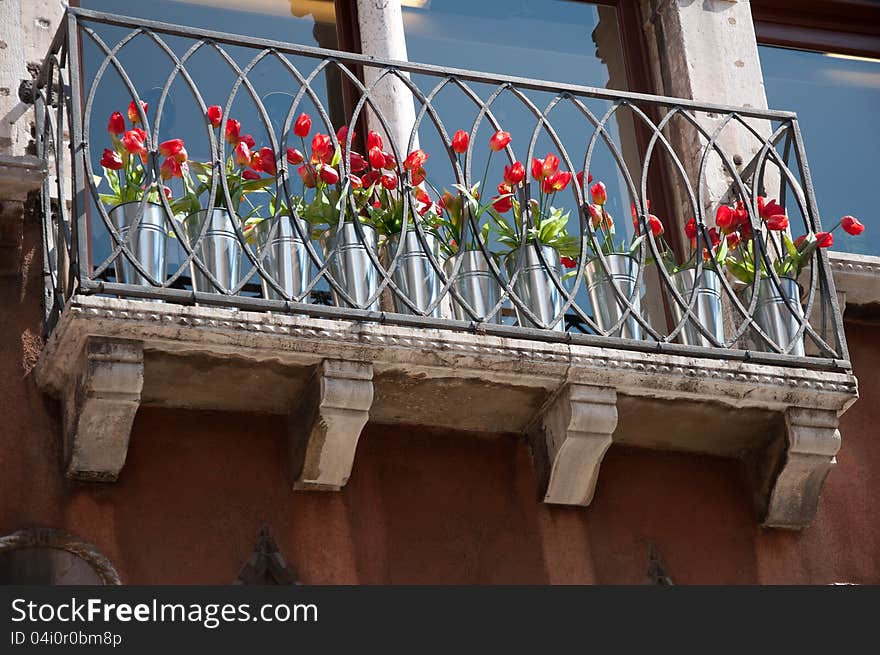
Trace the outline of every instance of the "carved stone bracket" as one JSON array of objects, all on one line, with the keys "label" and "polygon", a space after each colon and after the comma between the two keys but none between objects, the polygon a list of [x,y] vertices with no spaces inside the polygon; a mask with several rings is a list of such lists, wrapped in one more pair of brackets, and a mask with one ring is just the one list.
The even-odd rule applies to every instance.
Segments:
[{"label": "carved stone bracket", "polygon": [[612,441],[612,435],[618,423],[617,394],[613,389],[568,383],[548,405],[539,423],[531,432],[531,443],[539,476],[546,487],[543,499],[545,503],[587,506],[592,500],[602,460]]},{"label": "carved stone bracket", "polygon": [[763,526],[796,529],[807,527],[815,517],[822,488],[827,475],[836,462],[835,456],[841,446],[841,438],[838,429],[839,418],[836,412],[801,408],[790,408],[785,415],[786,449],[776,474],[769,485]]},{"label": "carved stone bracket", "polygon": [[373,401],[373,369],[370,364],[339,360],[324,360],[319,365],[298,404],[290,414],[289,425],[289,444],[290,460],[295,489],[326,490],[338,490],[346,484],[351,473],[358,440],[361,432],[369,417],[369,411]]},{"label": "carved stone bracket", "polygon": [[115,481],[125,462],[132,424],[140,403],[144,377],[143,352],[142,344],[137,341],[103,338],[89,338],[85,342],[80,361],[73,376],[67,382],[63,403],[65,470],[68,477],[84,480]]}]

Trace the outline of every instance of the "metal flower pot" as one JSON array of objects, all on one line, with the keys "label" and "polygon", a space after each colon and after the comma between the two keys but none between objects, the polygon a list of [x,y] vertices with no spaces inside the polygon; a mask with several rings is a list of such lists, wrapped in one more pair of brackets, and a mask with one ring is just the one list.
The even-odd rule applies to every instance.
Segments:
[{"label": "metal flower pot", "polygon": [[[634,317],[634,313],[640,313],[640,293],[635,293],[640,264],[635,258],[625,254],[611,254],[605,256],[606,272],[598,258],[590,261],[585,266],[584,273],[587,283],[587,290],[593,309],[594,319],[599,327],[610,336],[636,340],[642,340],[642,327]],[[616,330],[611,330],[621,319],[627,310],[627,306],[618,293],[631,304],[633,310]]]},{"label": "metal flower pot", "polygon": [[[352,307],[378,312],[380,308],[377,291],[379,274],[377,269],[370,257],[368,250],[377,253],[377,233],[373,227],[361,223],[362,237],[356,224],[352,222],[345,222],[340,231],[333,225],[321,241],[330,274],[336,282],[354,302],[354,305],[343,299],[336,289],[331,288],[334,302],[337,306]],[[367,304],[370,297],[375,299]]]},{"label": "metal flower pot", "polygon": [[[183,231],[194,253],[194,258],[190,265],[193,289],[200,292],[227,292],[239,282],[243,249],[236,232],[235,218],[225,208],[215,208],[208,210],[202,210],[185,218],[182,223]],[[217,280],[220,286],[219,290],[194,262],[196,257]]]},{"label": "metal flower pot", "polygon": [[516,310],[519,326],[541,328],[562,332],[565,332],[565,321],[560,316],[563,304],[562,294],[554,282],[551,271],[555,271],[559,276],[560,266],[560,256],[557,250],[549,246],[530,243],[523,249],[518,249],[509,253],[505,260],[505,264],[509,279],[513,281],[513,288],[520,301],[538,318],[538,322],[531,321],[517,305]]},{"label": "metal flower pot", "polygon": [[[670,276],[675,289],[686,305],[682,306],[677,302],[668,288],[664,287],[673,321],[676,326],[681,322],[690,307],[691,313],[677,337],[680,343],[693,346],[714,347],[712,341],[699,330],[698,325],[702,325],[719,343],[724,344],[724,333],[722,316],[721,279],[716,271],[709,269],[702,269],[698,280],[694,267],[677,272]],[[691,307],[691,294],[697,294]]]},{"label": "metal flower pot", "polygon": [[257,253],[266,272],[283,290],[283,296],[266,279],[261,280],[263,295],[266,299],[280,300],[290,299],[307,304],[310,300],[306,290],[311,280],[310,275],[311,263],[307,248],[311,227],[305,220],[288,216],[281,216],[264,220],[253,227],[253,238]]},{"label": "metal flower pot", "polygon": [[149,277],[143,276],[125,254],[121,253],[115,258],[114,265],[117,283],[150,286],[163,283],[165,278],[167,233],[164,207],[154,203],[145,203],[141,214],[142,202],[129,202],[115,207],[109,211],[109,216],[125,244]]},{"label": "metal flower pot", "polygon": [[[415,230],[409,230],[402,238],[400,234],[389,237],[387,254],[390,263],[397,256],[396,266],[392,273],[392,279],[406,297],[418,308],[419,312],[425,312],[432,304],[436,304],[431,312],[425,315],[434,318],[441,318],[439,298],[442,287],[441,281],[427,253],[426,248],[437,260],[439,256],[438,242],[435,236],[427,233],[422,233],[421,238]],[[395,293],[393,301],[396,313],[417,314],[400,298]],[[401,237],[403,242],[401,247]]]},{"label": "metal flower pot", "polygon": [[[758,297],[753,316],[754,320],[764,333],[783,350],[792,344],[788,354],[805,357],[803,334],[795,340],[795,336],[800,328],[801,321],[804,317],[803,309],[800,299],[800,287],[795,279],[787,277],[779,277],[779,290],[771,278],[764,278],[758,281]],[[747,308],[752,299],[753,288],[750,284],[739,292],[743,303]],[[767,351],[772,350],[762,338],[757,337],[758,347]],[[786,298],[791,308],[786,304]]]},{"label": "metal flower pot", "polygon": [[[459,296],[473,311],[477,320],[485,320],[490,323],[501,323],[500,310],[490,318],[486,318],[499,302],[500,286],[481,250],[468,250],[457,254],[446,261],[443,266],[448,278],[452,276],[458,261],[462,261],[451,286]],[[454,319],[468,321],[475,320],[460,301],[454,297],[451,302]]]}]

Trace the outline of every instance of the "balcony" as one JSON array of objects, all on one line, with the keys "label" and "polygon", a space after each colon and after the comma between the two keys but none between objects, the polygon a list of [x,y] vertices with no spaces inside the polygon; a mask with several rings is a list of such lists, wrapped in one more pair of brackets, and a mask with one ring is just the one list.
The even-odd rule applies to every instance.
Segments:
[{"label": "balcony", "polygon": [[588,506],[595,490],[603,455],[612,443],[741,458],[747,467],[762,524],[790,529],[809,524],[840,443],[838,417],[857,397],[834,288],[796,115],[786,112],[706,105],[698,102],[394,61],[72,9],[46,58],[36,88],[37,152],[52,164],[42,192],[47,343],[36,372],[38,382],[63,405],[66,472],[77,479],[115,480],[124,466],[132,422],[140,405],[289,414],[291,479],[295,489],[339,490],[350,476],[361,430],[367,421],[522,435],[529,441],[544,502]]}]

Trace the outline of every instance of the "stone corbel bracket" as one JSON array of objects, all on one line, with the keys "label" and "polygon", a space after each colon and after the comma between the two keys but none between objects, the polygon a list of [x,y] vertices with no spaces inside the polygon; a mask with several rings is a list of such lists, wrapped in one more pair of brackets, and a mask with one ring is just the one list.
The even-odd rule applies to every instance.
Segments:
[{"label": "stone corbel bracket", "polygon": [[371,364],[338,360],[324,360],[318,367],[305,392],[289,418],[289,450],[294,489],[319,490],[338,490],[346,484],[351,473],[359,437],[369,418],[369,411],[373,401],[373,370]]},{"label": "stone corbel bracket", "polygon": [[545,409],[538,424],[529,431],[529,438],[538,475],[543,487],[543,501],[550,504],[589,505],[593,497],[602,460],[612,441],[612,435],[618,423],[617,393],[612,389],[572,383],[565,385]]},{"label": "stone corbel bracket", "polygon": [[55,381],[62,401],[65,474],[70,478],[91,481],[115,481],[125,463],[132,425],[140,403],[144,379],[143,347],[139,341],[105,338],[87,338],[70,375]]}]

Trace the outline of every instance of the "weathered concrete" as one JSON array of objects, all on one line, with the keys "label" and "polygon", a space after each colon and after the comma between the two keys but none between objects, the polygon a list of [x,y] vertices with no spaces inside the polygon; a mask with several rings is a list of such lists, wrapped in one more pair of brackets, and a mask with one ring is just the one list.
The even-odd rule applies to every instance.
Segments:
[{"label": "weathered concrete", "polygon": [[880,257],[839,252],[829,252],[828,259],[832,272],[836,289],[842,300],[840,304],[843,311],[847,305],[880,305]]},{"label": "weathered concrete", "polygon": [[369,417],[369,412],[373,399],[372,368],[369,364],[339,360],[325,360],[318,367],[304,395],[296,400],[289,421],[289,447],[291,468],[295,489],[326,490],[340,490],[346,483],[351,473],[359,436]]}]

